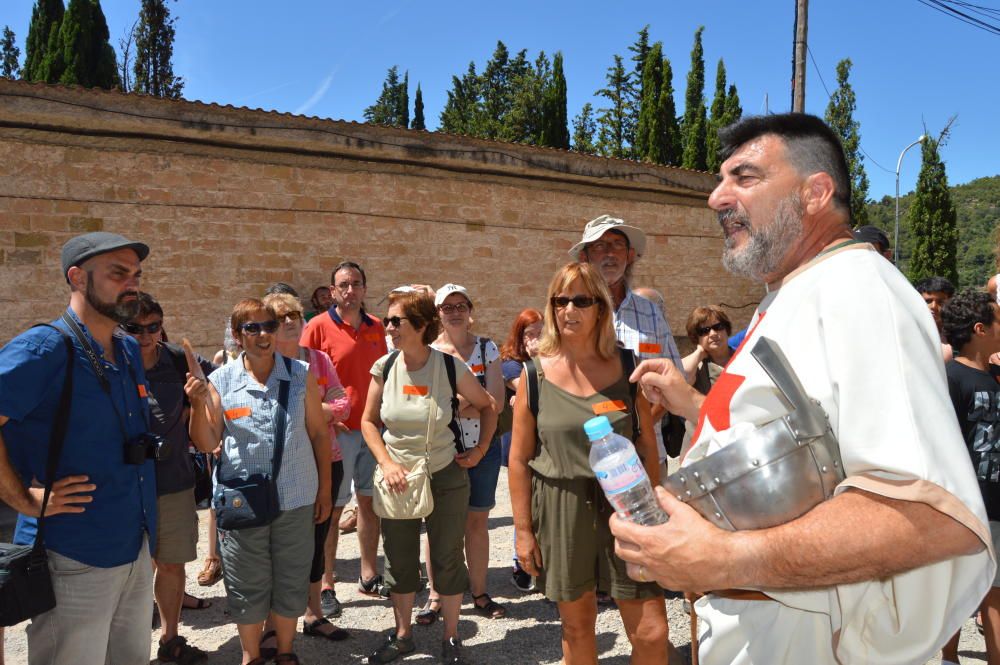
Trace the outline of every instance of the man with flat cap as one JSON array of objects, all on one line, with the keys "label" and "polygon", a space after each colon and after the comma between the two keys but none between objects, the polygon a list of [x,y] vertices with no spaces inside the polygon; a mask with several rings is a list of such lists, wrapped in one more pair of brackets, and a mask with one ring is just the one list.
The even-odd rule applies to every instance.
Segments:
[{"label": "man with flat cap", "polygon": [[[33,618],[27,629],[29,665],[96,664],[110,663],[128,665],[148,662],[150,645],[149,620],[153,597],[151,553],[156,531],[155,443],[148,435],[147,387],[138,344],[117,326],[137,313],[141,263],[150,248],[113,233],[99,232],[73,237],[62,248],[62,272],[71,290],[68,309],[52,323],[72,339],[73,353],[69,359],[62,332],[40,325],[17,336],[0,350],[0,498],[20,513],[14,542],[33,544],[45,481],[53,482],[45,513],[44,539],[56,602],[55,608]],[[52,479],[46,477],[46,464],[53,422],[68,419],[65,441]],[[72,363],[72,390],[68,414],[57,412],[68,361]]]}]

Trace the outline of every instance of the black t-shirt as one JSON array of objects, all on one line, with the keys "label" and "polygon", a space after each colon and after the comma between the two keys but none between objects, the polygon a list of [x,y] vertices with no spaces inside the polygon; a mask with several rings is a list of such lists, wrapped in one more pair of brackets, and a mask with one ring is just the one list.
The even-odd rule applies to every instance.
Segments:
[{"label": "black t-shirt", "polygon": [[1000,520],[1000,385],[991,373],[972,368],[952,359],[946,366],[946,370],[951,398],[979,483],[988,516],[991,521]]},{"label": "black t-shirt", "polygon": [[[163,439],[156,462],[157,496],[178,492],[194,487],[195,477],[191,457],[188,453],[189,447],[188,419],[184,413],[188,405],[183,388],[186,378],[186,360],[181,363],[181,356],[173,356],[178,351],[171,351],[161,346],[159,358],[154,368],[146,370],[146,377],[149,384],[150,429]],[[206,376],[215,368],[212,364],[199,355],[198,359]]]}]

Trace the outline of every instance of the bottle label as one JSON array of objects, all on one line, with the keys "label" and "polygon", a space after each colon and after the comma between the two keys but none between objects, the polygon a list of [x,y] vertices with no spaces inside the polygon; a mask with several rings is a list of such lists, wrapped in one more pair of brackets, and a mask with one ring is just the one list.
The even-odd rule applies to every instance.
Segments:
[{"label": "bottle label", "polygon": [[630,458],[609,468],[595,469],[595,474],[602,488],[607,495],[615,494],[632,489],[646,478],[645,470],[637,455],[633,454]]}]

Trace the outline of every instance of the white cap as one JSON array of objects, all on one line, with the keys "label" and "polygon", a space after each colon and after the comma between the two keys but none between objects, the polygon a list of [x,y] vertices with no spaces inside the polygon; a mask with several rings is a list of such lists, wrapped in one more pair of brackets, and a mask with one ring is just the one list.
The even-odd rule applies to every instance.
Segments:
[{"label": "white cap", "polygon": [[637,257],[642,256],[645,250],[646,242],[646,237],[643,231],[636,227],[628,225],[621,219],[612,217],[608,215],[602,215],[586,223],[582,239],[569,250],[569,255],[573,260],[577,260],[580,252],[584,249],[586,245],[599,240],[604,233],[611,230],[623,233],[628,239],[630,247],[635,249]]},{"label": "white cap", "polygon": [[471,300],[465,287],[457,284],[448,283],[437,289],[435,297],[435,306],[440,306],[449,295],[456,293],[462,294],[471,305]]}]

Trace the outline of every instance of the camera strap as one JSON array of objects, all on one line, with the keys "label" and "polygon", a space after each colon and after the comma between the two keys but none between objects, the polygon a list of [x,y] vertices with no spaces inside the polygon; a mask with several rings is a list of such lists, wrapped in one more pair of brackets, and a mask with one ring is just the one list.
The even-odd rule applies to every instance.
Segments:
[{"label": "camera strap", "polygon": [[[115,412],[124,443],[128,443],[130,439],[124,420],[114,401],[111,391],[110,382],[104,370],[102,361],[77,323],[68,313],[64,312],[61,318],[80,343],[91,364],[103,391],[108,397]],[[133,373],[133,380],[137,384],[137,380]],[[132,374],[131,365],[129,365],[130,374]],[[127,357],[125,361],[128,364]]]},{"label": "camera strap", "polygon": [[37,523],[36,536],[33,548],[34,552],[40,552],[44,547],[44,533],[45,513],[68,428],[72,398],[73,372],[73,367],[75,360],[75,354],[73,342],[67,332],[53,325],[46,323],[42,323],[32,327],[49,327],[59,332],[63,339],[67,354],[67,359],[63,383],[58,404],[54,415],[53,426],[50,435],[46,469],[46,482],[39,517]]}]

